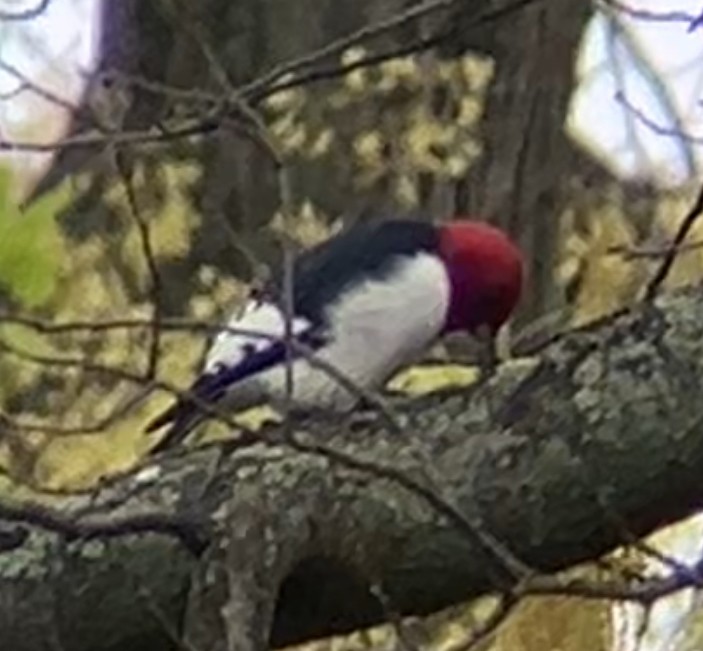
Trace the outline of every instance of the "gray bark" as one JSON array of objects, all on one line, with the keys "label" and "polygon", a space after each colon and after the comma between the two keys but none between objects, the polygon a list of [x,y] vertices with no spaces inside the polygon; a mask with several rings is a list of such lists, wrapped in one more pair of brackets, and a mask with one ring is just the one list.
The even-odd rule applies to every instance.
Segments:
[{"label": "gray bark", "polygon": [[[61,499],[51,508],[3,508],[0,534],[0,623],[4,648],[20,651],[169,648],[182,632],[196,649],[263,649],[269,644],[291,643],[380,621],[384,614],[367,590],[369,584],[380,585],[398,612],[423,614],[492,590],[506,575],[497,559],[418,494],[385,472],[371,471],[312,450],[291,449],[274,427],[265,433],[267,442],[237,449],[213,447],[168,456],[106,485],[93,494]],[[389,431],[381,419],[367,418],[350,427],[313,422],[296,427],[296,440],[305,444],[330,446],[349,457],[391,468],[425,487],[439,480],[442,498],[489,531],[525,563],[546,573],[597,557],[630,539],[692,514],[703,502],[703,443],[700,405],[703,364],[703,299],[699,288],[663,297],[655,306],[637,308],[552,341],[534,361],[502,367],[496,377],[470,391],[455,391],[417,399],[399,410],[405,434]]]}]

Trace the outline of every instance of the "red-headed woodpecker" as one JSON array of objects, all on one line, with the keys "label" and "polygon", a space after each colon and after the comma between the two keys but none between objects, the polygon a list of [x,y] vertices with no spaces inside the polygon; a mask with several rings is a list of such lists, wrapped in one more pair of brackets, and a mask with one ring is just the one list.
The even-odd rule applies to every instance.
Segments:
[{"label": "red-headed woodpecker", "polygon": [[[437,225],[419,221],[390,220],[357,224],[300,256],[294,264],[293,315],[289,328],[293,337],[353,382],[367,389],[380,388],[398,368],[409,363],[443,333],[487,329],[493,333],[507,320],[519,300],[522,283],[522,260],[518,249],[501,230],[477,221],[455,221]],[[188,391],[201,405],[219,403],[241,410],[267,401],[279,406],[286,401],[286,327],[281,302],[280,278],[271,288],[252,297],[241,313],[235,314],[214,341],[201,374]],[[303,409],[349,410],[359,399],[328,372],[293,351],[291,404]],[[206,416],[194,400],[181,399],[147,425],[147,433],[172,424],[154,452],[180,442]],[[266,334],[265,338],[235,331]]]}]

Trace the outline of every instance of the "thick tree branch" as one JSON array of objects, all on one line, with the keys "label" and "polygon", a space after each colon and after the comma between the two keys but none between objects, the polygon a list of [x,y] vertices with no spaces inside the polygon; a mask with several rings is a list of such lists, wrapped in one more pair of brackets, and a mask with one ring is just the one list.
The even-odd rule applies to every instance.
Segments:
[{"label": "thick tree branch", "polygon": [[[425,613],[499,588],[495,575],[506,577],[500,562],[446,517],[413,484],[424,486],[427,472],[408,437],[418,433],[443,482],[443,495],[535,570],[548,573],[588,560],[694,512],[703,502],[703,448],[700,376],[703,370],[703,301],[700,288],[660,297],[656,302],[554,340],[536,360],[505,367],[490,382],[469,393],[455,392],[423,398],[398,411],[408,439],[388,430],[383,420],[365,419],[346,429],[339,424],[309,423],[298,426],[294,445],[268,430],[265,444],[209,448],[168,456],[104,486],[98,493],[57,501],[51,514],[20,509],[4,512],[0,558],[0,626],[6,646],[16,651],[56,648],[56,637],[66,650],[167,648],[184,620],[186,641],[192,648],[265,648],[270,626],[277,645],[382,621],[384,613],[367,586],[381,585],[391,608],[398,613]],[[701,579],[695,570],[654,585],[565,584],[544,575],[516,585],[514,594],[562,592],[590,597],[648,599]],[[398,472],[411,481],[397,481]]]}]

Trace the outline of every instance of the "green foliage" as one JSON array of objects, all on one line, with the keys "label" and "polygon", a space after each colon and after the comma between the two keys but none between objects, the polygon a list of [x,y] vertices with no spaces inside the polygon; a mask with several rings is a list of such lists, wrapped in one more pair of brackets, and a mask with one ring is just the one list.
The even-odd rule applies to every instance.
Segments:
[{"label": "green foliage", "polygon": [[12,172],[6,168],[0,168],[0,286],[25,307],[34,307],[44,304],[51,296],[56,286],[63,248],[63,239],[55,220],[55,215],[67,201],[67,193],[60,190],[51,194],[22,212],[14,204],[12,194]]}]

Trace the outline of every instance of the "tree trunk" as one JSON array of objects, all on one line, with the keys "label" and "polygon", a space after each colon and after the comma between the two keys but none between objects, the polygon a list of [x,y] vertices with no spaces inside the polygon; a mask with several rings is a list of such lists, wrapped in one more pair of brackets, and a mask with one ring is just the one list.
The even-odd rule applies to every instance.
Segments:
[{"label": "tree trunk", "polygon": [[478,170],[468,180],[467,203],[476,212],[499,224],[518,238],[529,262],[528,296],[523,303],[523,322],[565,307],[564,299],[555,281],[554,272],[558,258],[562,214],[573,199],[574,180],[586,173],[580,156],[574,155],[574,143],[570,140],[565,128],[575,83],[576,62],[583,33],[592,10],[588,3],[561,2],[557,3],[535,3],[509,20],[495,24],[493,35],[497,60],[494,80],[489,91],[483,121],[483,155]]},{"label": "tree trunk", "polygon": [[[574,80],[575,61],[582,33],[592,10],[587,3],[531,3],[496,20],[463,29],[463,24],[497,3],[485,1],[449,21],[459,27],[440,48],[440,57],[477,50],[494,58],[495,68],[480,129],[482,156],[461,182],[429,175],[417,180],[422,207],[438,218],[466,210],[504,226],[520,240],[528,258],[530,280],[523,306],[523,322],[564,305],[554,279],[561,215],[567,202],[569,185],[584,170],[564,131]],[[312,0],[291,4],[257,0],[235,3],[211,0],[193,6],[173,0],[157,3],[105,3],[101,66],[177,88],[222,92],[222,73],[234,88],[279,64],[406,7],[399,0],[359,3]],[[273,255],[272,238],[262,231],[278,207],[276,181],[270,161],[253,143],[227,132],[209,138],[205,146],[162,148],[160,156],[195,157],[203,164],[202,180],[193,189],[193,208],[205,216],[188,259],[170,263],[167,274],[181,291],[167,292],[163,309],[178,313],[189,295],[189,282],[199,264],[205,262],[246,278],[252,274],[246,259],[229,245],[223,230],[235,231],[239,246],[270,263]],[[346,148],[320,161],[294,160],[295,195],[301,200],[309,198],[333,217],[350,212],[370,201],[385,211],[397,203],[386,187],[362,196],[351,175]],[[157,94],[134,87],[134,101],[125,118],[124,128],[138,129],[156,123],[175,103]],[[70,151],[60,155],[39,188],[42,192],[76,169],[84,169],[96,152]],[[85,220],[86,211],[99,212],[105,169],[94,166],[94,189],[68,210],[68,221]],[[357,115],[340,114],[340,131],[350,132],[350,125],[365,129],[383,122],[394,109],[380,105],[367,107]],[[427,36],[434,22],[382,40],[385,46],[403,44],[420,33]],[[204,52],[203,43],[223,67],[219,74]],[[146,155],[136,149],[131,155],[143,161]],[[150,157],[149,164],[158,166],[161,159]],[[101,220],[92,220],[93,227],[103,228]],[[83,122],[76,122],[75,131],[83,129]]]}]

